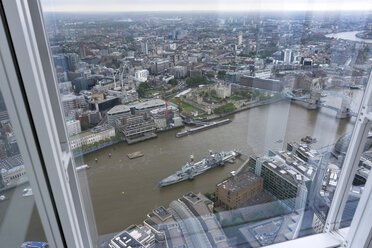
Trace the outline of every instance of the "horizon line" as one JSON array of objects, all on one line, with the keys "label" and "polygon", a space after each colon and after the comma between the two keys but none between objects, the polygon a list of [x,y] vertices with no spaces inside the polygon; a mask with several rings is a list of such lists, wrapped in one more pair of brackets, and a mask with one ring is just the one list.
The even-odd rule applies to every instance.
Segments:
[{"label": "horizon line", "polygon": [[255,10],[223,10],[225,11],[219,10],[67,10],[61,9],[59,10],[43,9],[43,13],[134,13],[132,12],[141,13],[163,13],[176,12],[180,13],[185,12],[183,13],[196,12],[202,12],[225,13],[240,13],[263,12],[371,12],[372,15],[372,9],[350,9],[346,10],[340,9],[315,9],[317,10],[311,9],[303,9],[281,10],[272,10],[274,9],[266,10],[257,9]]},{"label": "horizon line", "polygon": [[321,4],[317,3],[312,4],[306,3],[297,3],[286,2],[282,3],[274,2],[264,4],[260,3],[244,4],[245,3],[229,4],[221,3],[212,5],[208,4],[201,4],[197,5],[187,4],[177,4],[173,5],[165,4],[120,4],[92,5],[71,4],[59,5],[46,5],[42,6],[44,12],[68,12],[75,13],[79,12],[84,13],[119,13],[142,12],[220,12],[246,13],[255,12],[298,12],[302,11],[307,12],[353,12],[357,11],[368,12],[372,11],[372,2],[363,2],[363,0],[358,0],[353,3],[343,3],[337,4],[325,3]]}]

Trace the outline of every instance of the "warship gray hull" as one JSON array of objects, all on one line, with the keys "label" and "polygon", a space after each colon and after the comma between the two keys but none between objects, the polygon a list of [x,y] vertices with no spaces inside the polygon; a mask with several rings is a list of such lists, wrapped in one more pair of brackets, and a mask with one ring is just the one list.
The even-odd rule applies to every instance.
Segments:
[{"label": "warship gray hull", "polygon": [[236,151],[228,151],[230,152],[210,153],[209,158],[205,158],[200,161],[194,163],[192,158],[190,162],[189,162],[184,165],[180,170],[173,174],[162,180],[158,183],[159,187],[164,187],[170,185],[187,180],[193,180],[195,176],[197,176],[207,171],[216,167],[224,165],[226,162],[234,160],[240,153]]}]

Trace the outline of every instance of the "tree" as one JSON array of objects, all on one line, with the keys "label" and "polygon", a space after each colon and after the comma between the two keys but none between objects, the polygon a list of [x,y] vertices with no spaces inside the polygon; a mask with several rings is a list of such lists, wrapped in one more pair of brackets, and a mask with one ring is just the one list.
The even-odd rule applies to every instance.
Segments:
[{"label": "tree", "polygon": [[189,77],[186,81],[186,85],[189,87],[196,87],[200,85],[209,84],[210,82],[208,81],[206,76],[191,76],[193,77]]},{"label": "tree", "polygon": [[146,89],[147,91],[150,87],[148,83],[149,82],[142,82],[141,84],[140,82],[139,88],[138,86],[137,92],[140,97],[145,97],[146,93]]},{"label": "tree", "polygon": [[216,90],[212,89],[210,92],[211,96],[215,98],[217,97],[217,95]]},{"label": "tree", "polygon": [[81,125],[81,130],[84,131],[92,128],[94,126],[92,125],[91,124],[82,122]]},{"label": "tree", "polygon": [[171,79],[171,81],[170,79],[168,83],[174,86],[176,86],[178,83],[179,82],[175,79]]},{"label": "tree", "polygon": [[224,79],[225,77],[226,71],[222,70],[223,71],[218,71],[217,77],[219,78],[217,79]]},{"label": "tree", "polygon": [[253,98],[256,98],[260,93],[261,92],[257,89],[255,89],[252,93]]},{"label": "tree", "polygon": [[209,79],[212,79],[214,76],[215,75],[211,72],[207,72],[206,75]]},{"label": "tree", "polygon": [[236,108],[234,104],[232,103],[227,103],[223,105],[214,109],[214,113],[219,114],[221,114],[231,112],[235,110]]}]

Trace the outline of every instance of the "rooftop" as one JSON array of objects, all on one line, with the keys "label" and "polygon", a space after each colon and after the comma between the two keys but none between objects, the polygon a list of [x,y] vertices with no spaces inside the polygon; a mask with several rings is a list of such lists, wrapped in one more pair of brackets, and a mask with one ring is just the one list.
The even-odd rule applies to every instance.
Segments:
[{"label": "rooftop", "polygon": [[163,100],[159,99],[154,99],[144,102],[142,102],[136,105],[135,108],[139,110],[152,108],[156,107],[165,106],[165,102]]},{"label": "rooftop", "polygon": [[126,112],[130,112],[130,108],[126,105],[116,105],[107,112],[108,115],[112,115],[121,113]]},{"label": "rooftop", "polygon": [[286,241],[295,238],[296,233],[296,229],[299,228],[299,225],[301,217],[301,213],[293,213],[275,218],[272,218],[239,228],[239,232],[250,245],[250,247],[259,247],[269,245],[276,243]]},{"label": "rooftop", "polygon": [[15,155],[17,156],[13,156],[1,161],[0,162],[0,169],[10,170],[11,169],[18,166],[23,165],[23,160],[21,155]]},{"label": "rooftop", "polygon": [[218,184],[217,183],[217,187],[221,187],[231,192],[235,193],[240,191],[257,182],[262,179],[262,178],[248,171],[237,175]]},{"label": "rooftop", "polygon": [[[292,184],[297,187],[298,185],[302,184],[303,180],[303,174],[298,172],[297,169],[295,172],[294,167],[290,166],[289,166],[285,163],[266,157],[261,157],[262,163],[265,167],[269,169]],[[301,178],[297,177],[297,175],[301,175]]]},{"label": "rooftop", "polygon": [[173,216],[163,207],[159,207],[159,208],[153,210],[153,213],[163,221]]}]

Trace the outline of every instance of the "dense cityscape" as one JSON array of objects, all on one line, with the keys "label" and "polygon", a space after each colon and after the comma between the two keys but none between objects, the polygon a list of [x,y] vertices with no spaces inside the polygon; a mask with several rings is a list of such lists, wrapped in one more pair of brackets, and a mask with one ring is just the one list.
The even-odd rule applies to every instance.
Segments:
[{"label": "dense cityscape", "polygon": [[[45,19],[61,102],[71,149],[76,159],[76,168],[80,178],[88,178],[86,186],[91,193],[93,209],[98,232],[95,242],[102,247],[259,247],[322,232],[351,136],[352,130],[372,67],[372,14],[343,13],[342,17],[335,13],[302,12],[278,13],[159,13],[70,14],[66,13],[45,13]],[[2,97],[0,97],[0,186],[2,196],[0,206],[14,187],[23,187],[23,198],[32,195],[32,190],[26,186],[28,181],[23,162]],[[341,226],[346,227],[350,224],[372,164],[372,131],[365,147],[343,216]],[[116,180],[127,180],[134,172],[151,180],[137,188],[128,185],[141,183],[137,180],[114,184],[119,188],[115,202],[103,201],[111,207],[121,200],[142,198],[135,213],[136,206],[119,206],[111,208],[96,203],[105,191],[97,187],[106,187],[107,195],[114,189],[109,184]],[[158,201],[151,201],[151,194],[169,196]],[[152,165],[139,173],[132,167]],[[106,166],[118,166],[120,171],[109,172]],[[209,185],[204,188],[194,184],[203,181]],[[261,128],[249,128],[253,121]],[[129,175],[126,179],[119,177],[120,173]],[[107,216],[116,212],[120,218]],[[106,217],[115,223],[104,223]],[[124,205],[136,205],[129,200]]]}]

